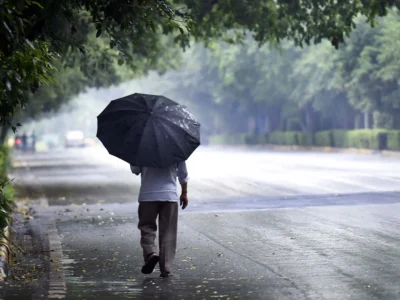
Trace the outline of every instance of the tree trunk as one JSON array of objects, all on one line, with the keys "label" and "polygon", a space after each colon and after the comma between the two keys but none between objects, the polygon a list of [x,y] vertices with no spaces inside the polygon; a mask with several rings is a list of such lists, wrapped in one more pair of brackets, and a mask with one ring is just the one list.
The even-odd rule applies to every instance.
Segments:
[{"label": "tree trunk", "polygon": [[1,127],[0,138],[0,142],[2,146],[5,143],[8,131],[9,130],[7,126],[3,125]]},{"label": "tree trunk", "polygon": [[364,129],[369,129],[369,122],[370,124],[369,119],[369,114],[368,112],[364,112]]},{"label": "tree trunk", "polygon": [[313,133],[315,128],[315,114],[311,105],[312,104],[308,104],[306,107],[305,114],[305,131],[309,133]]},{"label": "tree trunk", "polygon": [[256,125],[257,121],[256,118],[253,116],[249,116],[248,119],[248,131],[246,131],[250,134],[254,134],[256,131],[257,123]]},{"label": "tree trunk", "polygon": [[356,113],[354,120],[354,129],[359,129],[361,126],[360,127],[361,123],[361,117],[359,113]]},{"label": "tree trunk", "polygon": [[271,121],[267,113],[264,118],[264,128],[266,133],[267,131],[267,133],[271,131]]}]

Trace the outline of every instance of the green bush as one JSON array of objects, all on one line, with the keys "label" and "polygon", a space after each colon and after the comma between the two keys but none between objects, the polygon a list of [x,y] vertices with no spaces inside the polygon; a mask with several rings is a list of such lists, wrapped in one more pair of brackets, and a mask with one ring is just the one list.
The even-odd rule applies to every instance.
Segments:
[{"label": "green bush", "polygon": [[306,134],[302,132],[294,131],[290,131],[284,132],[276,131],[269,134],[268,141],[266,141],[270,144],[277,145],[292,145],[307,146],[311,146],[313,143],[313,135],[311,134]]},{"label": "green bush", "polygon": [[285,132],[275,131],[276,132],[271,132],[269,135],[268,142],[269,144],[278,145],[286,145],[286,141]]},{"label": "green bush", "polygon": [[400,132],[399,130],[395,131],[396,130],[392,130],[387,132],[387,149],[392,150],[396,150],[400,151]]},{"label": "green bush", "polygon": [[394,150],[400,150],[400,131],[393,130],[389,131],[382,129],[362,129],[360,130],[330,130],[318,132],[314,135],[296,131],[276,131],[265,134],[257,135],[242,134],[220,135],[216,135],[210,136],[210,144],[219,145],[252,145],[261,144],[310,146],[315,145],[321,147],[352,148],[359,148],[381,150],[385,149]]},{"label": "green bush", "polygon": [[320,131],[322,132],[317,132],[315,135],[315,145],[321,147],[333,147],[334,143],[333,138],[333,132],[331,131]]},{"label": "green bush", "polygon": [[333,144],[332,146],[338,148],[347,148],[348,146],[348,130],[332,130]]},{"label": "green bush", "polygon": [[209,139],[209,144],[212,145],[239,145],[244,144],[242,145],[249,144],[247,145],[266,144],[267,142],[267,135],[265,134],[256,135],[246,134],[227,134],[223,135],[211,135]]},{"label": "green bush", "polygon": [[293,131],[289,131],[284,133],[285,135],[285,145],[299,145],[298,135],[297,132]]},{"label": "green bush", "polygon": [[267,135],[265,134],[253,135],[249,134],[245,136],[245,143],[250,145],[265,144],[267,143]]},{"label": "green bush", "polygon": [[9,225],[10,215],[13,209],[14,205],[13,199],[14,195],[14,191],[7,177],[7,173],[10,161],[9,158],[9,150],[6,146],[1,146],[0,149],[0,235],[2,235],[2,229]]},{"label": "green bush", "polygon": [[223,134],[219,135],[211,135],[209,140],[209,144],[214,145],[231,145],[246,144],[246,134]]},{"label": "green bush", "polygon": [[0,181],[2,181],[7,178],[7,171],[10,165],[10,161],[9,156],[10,158],[10,152],[8,147],[4,146],[0,146]]},{"label": "green bush", "polygon": [[301,140],[303,139],[303,142],[301,142],[301,145],[308,146],[313,146],[315,143],[315,139],[314,134],[310,133],[305,133],[307,134],[301,133],[302,134],[298,133],[302,139],[298,139]]},{"label": "green bush", "polygon": [[0,183],[0,237],[2,234],[2,230],[4,227],[9,226],[10,214],[11,214],[14,207],[13,196],[14,198],[14,191],[13,187],[9,184],[9,181],[4,181]]},{"label": "green bush", "polygon": [[304,145],[307,146],[314,146],[315,142],[315,138],[314,134],[310,133],[306,133],[305,135],[304,133]]},{"label": "green bush", "polygon": [[378,150],[387,148],[386,143],[387,131],[383,129],[372,129],[374,130],[366,129],[359,130],[352,130],[347,132],[348,138],[348,147],[352,148],[356,148],[373,149]]}]

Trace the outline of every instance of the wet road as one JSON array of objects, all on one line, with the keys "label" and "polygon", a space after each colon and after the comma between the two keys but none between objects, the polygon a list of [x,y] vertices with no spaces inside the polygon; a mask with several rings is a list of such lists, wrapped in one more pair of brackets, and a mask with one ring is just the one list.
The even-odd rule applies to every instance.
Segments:
[{"label": "wet road", "polygon": [[21,195],[39,199],[50,207],[37,207],[38,219],[54,219],[62,245],[63,271],[67,288],[66,299],[322,299],[400,299],[400,159],[373,156],[309,153],[275,152],[201,149],[189,159],[188,166],[191,178],[189,187],[190,207],[180,215],[179,244],[174,278],[166,280],[159,279],[157,272],[150,276],[141,276],[140,271],[142,259],[137,228],[136,199],[140,180],[130,173],[127,164],[106,155],[101,148],[84,149],[16,156],[14,173]]}]

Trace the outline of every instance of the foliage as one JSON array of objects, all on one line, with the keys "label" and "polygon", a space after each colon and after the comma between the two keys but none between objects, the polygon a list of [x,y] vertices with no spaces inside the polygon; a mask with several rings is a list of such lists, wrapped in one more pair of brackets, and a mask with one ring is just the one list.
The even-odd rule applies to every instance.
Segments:
[{"label": "foliage", "polygon": [[246,135],[244,134],[240,135],[236,135],[226,134],[224,135],[212,135],[210,138],[209,143],[215,145],[229,145],[246,144],[246,139],[245,141]]},{"label": "foliage", "polygon": [[325,131],[317,132],[315,135],[315,144],[316,146],[325,147],[332,147],[333,145],[333,135],[332,131],[328,130],[330,131]]},{"label": "foliage", "polygon": [[385,134],[386,134],[384,130],[367,130],[353,130],[348,132],[348,146],[351,148],[356,148],[373,149],[380,150],[384,147],[387,148],[383,144],[383,139]]},{"label": "foliage", "polygon": [[349,146],[348,141],[348,139],[347,130],[334,130],[332,131],[333,137],[333,146],[339,148],[345,148]]},{"label": "foliage", "polygon": [[[2,0],[0,4],[0,64],[0,94],[1,98],[0,123],[9,126],[16,110],[30,104],[26,115],[35,115],[40,112],[56,109],[73,95],[90,87],[106,86],[128,79],[118,72],[116,66],[125,64],[128,76],[141,74],[151,67],[162,72],[176,65],[176,45],[187,49],[191,38],[208,43],[213,39],[220,38],[230,42],[244,41],[251,34],[259,44],[270,42],[275,44],[287,39],[301,46],[327,39],[336,47],[355,27],[354,17],[360,14],[365,15],[369,23],[373,25],[375,17],[386,15],[389,7],[400,4],[396,1],[377,1],[373,0],[338,3],[326,0],[286,1],[260,0],[250,1],[213,0],[209,1],[189,0],[172,1],[160,0],[128,0],[124,1],[106,0],[62,0],[58,1],[44,0]],[[38,94],[31,95],[41,86],[53,83],[52,75],[58,77],[59,85],[46,88]],[[263,91],[262,85],[257,85],[260,90],[254,94],[255,102]],[[389,51],[382,57],[382,61],[393,53]],[[59,69],[66,77],[54,75]],[[68,75],[78,71],[77,79]],[[253,46],[252,51],[259,51]],[[164,36],[173,37],[167,40]],[[64,71],[65,66],[71,69]],[[30,62],[36,62],[33,67]],[[386,71],[382,76],[388,76]]]},{"label": "foliage", "polygon": [[0,236],[2,233],[2,229],[5,227],[10,225],[10,217],[12,212],[14,208],[14,204],[13,199],[14,195],[14,191],[12,187],[8,181],[5,181],[0,183]]},{"label": "foliage", "polygon": [[311,137],[317,131],[331,130],[338,144],[333,146],[347,147],[348,139],[339,130],[369,128],[400,129],[400,99],[399,62],[400,44],[388,41],[398,41],[400,31],[394,31],[400,28],[400,12],[396,9],[392,9],[387,17],[376,19],[377,26],[373,29],[365,23],[365,18],[360,17],[355,21],[358,26],[336,51],[328,42],[300,49],[292,42],[282,41],[279,51],[269,45],[258,46],[257,42],[247,35],[243,39],[244,45],[232,45],[222,42],[210,42],[209,46],[210,50],[192,49],[192,55],[186,64],[185,70],[193,66],[190,72],[184,72],[171,83],[173,89],[188,97],[192,106],[202,106],[214,114],[207,114],[207,125],[212,132],[217,134],[240,133],[261,134],[265,132],[282,131],[302,131],[306,136],[307,144],[313,144]]},{"label": "foliage", "polygon": [[49,45],[43,42],[39,42],[30,46],[26,44],[20,49],[7,56],[0,52],[0,100],[1,98],[0,108],[1,116],[0,121],[0,125],[12,126],[11,120],[17,109],[24,106],[26,99],[25,94],[27,91],[36,92],[40,85],[52,83],[52,73],[56,68],[49,62],[53,59],[53,55],[48,50]]},{"label": "foliage", "polygon": [[6,180],[7,179],[7,175],[6,171],[7,171],[10,165],[10,151],[8,147],[4,145],[1,145],[0,148],[0,182],[2,182]]},{"label": "foliage", "polygon": [[392,131],[388,131],[387,136],[387,148],[390,150],[395,150],[400,151],[400,131],[396,131],[394,130]]},{"label": "foliage", "polygon": [[267,135],[267,143],[281,145],[296,145],[307,146],[312,145],[312,139],[311,135],[305,134],[301,132],[293,131],[279,132],[281,131],[274,131]]},{"label": "foliage", "polygon": [[193,30],[195,36],[204,38],[215,37],[224,38],[229,41],[242,40],[246,34],[243,29],[248,29],[252,34],[255,40],[261,43],[270,42],[276,43],[285,40],[293,40],[296,45],[308,45],[327,38],[336,48],[356,26],[354,19],[360,14],[367,16],[368,22],[373,25],[375,16],[383,16],[387,14],[388,8],[394,5],[400,6],[399,1],[376,1],[372,0],[362,1],[346,1],[306,0],[302,1],[272,0],[254,0],[250,1],[232,0],[213,0],[209,1],[186,0],[177,2],[186,4],[190,11],[194,12],[193,18],[197,25]]},{"label": "foliage", "polygon": [[10,215],[14,207],[13,196],[14,191],[9,181],[7,176],[7,172],[9,165],[9,149],[5,146],[1,146],[0,149],[0,235],[2,235],[2,231],[1,229],[9,225]]},{"label": "foliage", "polygon": [[[98,87],[117,83],[124,79],[117,70],[117,66],[124,64],[136,74],[140,74],[148,68],[156,68],[158,63],[161,71],[173,67],[174,60],[162,60],[161,64],[157,57],[165,58],[161,49],[168,49],[171,43],[161,37],[162,33],[185,35],[190,28],[190,22],[185,15],[176,16],[172,7],[166,2],[158,0],[150,1],[128,1],[120,3],[116,1],[60,1],[56,2],[44,0],[40,1],[22,0],[18,1],[1,1],[0,6],[0,17],[2,21],[0,28],[0,56],[1,70],[0,93],[1,99],[0,122],[4,125],[10,126],[14,114],[28,103],[35,103],[23,114],[30,115],[56,108],[75,94],[93,86]],[[41,85],[55,83],[59,84],[40,90],[40,94],[35,94]],[[56,75],[56,65],[63,75]],[[78,73],[76,79],[68,74]],[[171,57],[171,51],[164,51]],[[53,80],[55,75],[59,81]]]}]

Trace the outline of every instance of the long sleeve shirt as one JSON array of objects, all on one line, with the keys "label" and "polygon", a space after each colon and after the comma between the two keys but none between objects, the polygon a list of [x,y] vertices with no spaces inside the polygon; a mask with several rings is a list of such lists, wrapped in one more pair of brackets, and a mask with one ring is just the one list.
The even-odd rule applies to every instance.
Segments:
[{"label": "long sleeve shirt", "polygon": [[140,167],[130,165],[132,173],[137,175],[141,175],[141,184],[138,202],[149,201],[167,201],[176,202],[178,201],[177,186],[177,177],[181,184],[187,183],[189,179],[186,164],[183,160],[181,163],[165,168]]}]

